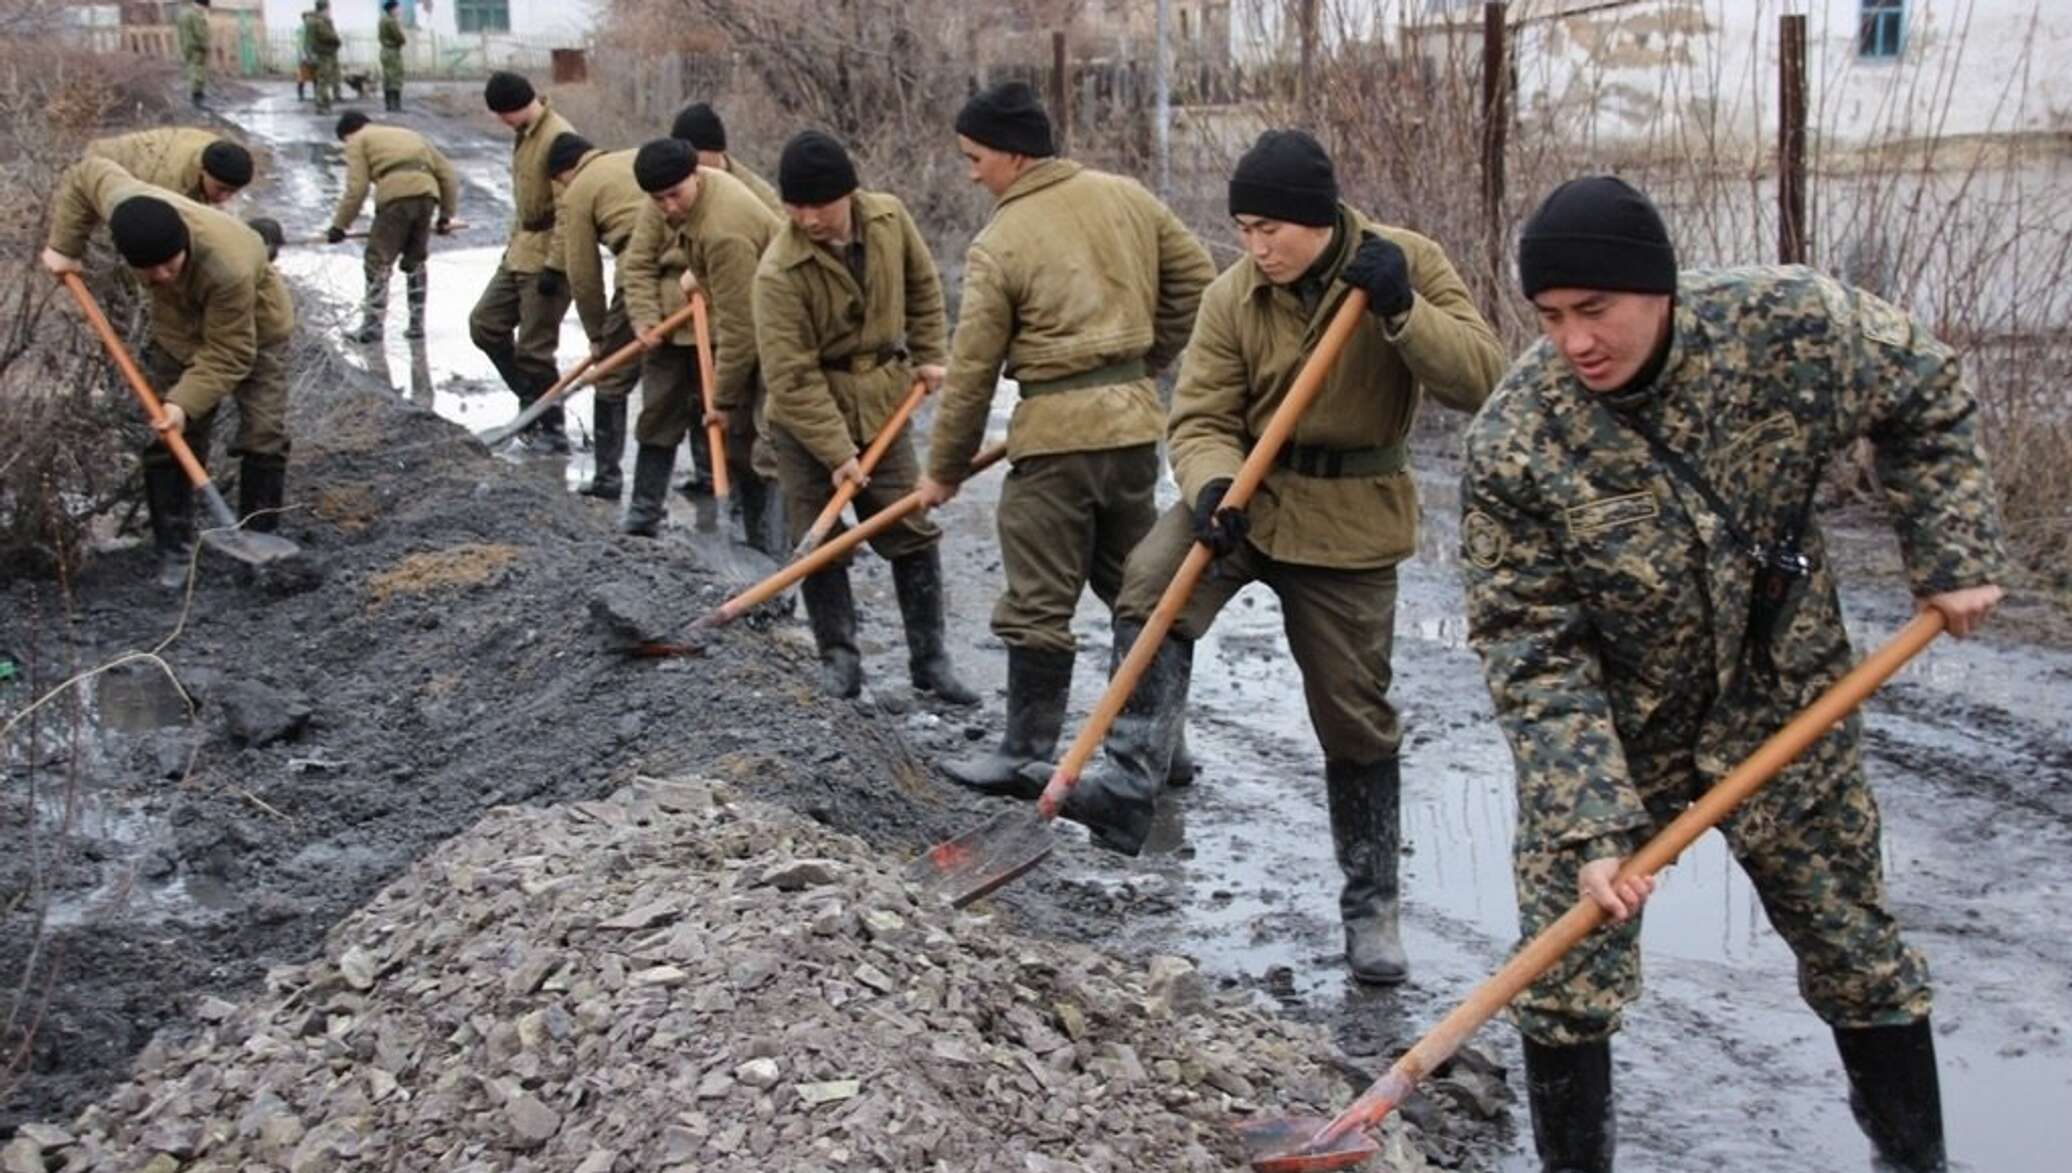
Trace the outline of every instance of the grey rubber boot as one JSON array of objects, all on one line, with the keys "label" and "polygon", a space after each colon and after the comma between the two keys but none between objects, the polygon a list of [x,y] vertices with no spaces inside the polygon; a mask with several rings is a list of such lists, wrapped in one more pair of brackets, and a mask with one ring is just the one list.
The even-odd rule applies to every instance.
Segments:
[{"label": "grey rubber boot", "polygon": [[1833,1033],[1850,1083],[1849,1104],[1860,1127],[1872,1143],[1876,1155],[1871,1167],[1879,1173],[1943,1173],[1947,1169],[1941,1104],[1933,1032],[1928,1019],[1909,1024],[1864,1028],[1836,1028]]},{"label": "grey rubber boot", "polygon": [[1348,963],[1357,981],[1391,986],[1407,979],[1407,962],[1400,941],[1400,764],[1393,758],[1368,765],[1326,761],[1327,794],[1335,855],[1344,879],[1340,900]]},{"label": "grey rubber boot", "polygon": [[[1076,785],[1059,813],[1090,828],[1095,844],[1132,856],[1138,855],[1151,827],[1157,793],[1164,787],[1183,723],[1191,673],[1193,642],[1168,634],[1118,715],[1104,744],[1104,765]],[[1144,626],[1139,621],[1116,619],[1114,626],[1114,647],[1131,648]]]},{"label": "grey rubber boot", "polygon": [[666,497],[670,475],[673,470],[674,448],[669,446],[639,445],[637,452],[631,498],[621,530],[627,534],[652,538],[657,536],[662,522],[666,516]]},{"label": "grey rubber boot", "polygon": [[388,298],[389,272],[385,269],[378,273],[369,270],[365,279],[366,288],[360,325],[346,335],[348,340],[361,344],[370,344],[380,341],[383,335]]},{"label": "grey rubber boot", "polygon": [[1617,1121],[1612,1102],[1612,1075],[1609,1039],[1572,1046],[1548,1046],[1523,1037],[1526,1080],[1535,1146],[1544,1173],[1612,1173]]},{"label": "grey rubber boot", "polygon": [[425,337],[425,320],[428,295],[428,273],[422,268],[406,272],[406,293],[408,305],[408,324],[404,335],[406,339],[421,339]]},{"label": "grey rubber boot", "polygon": [[155,578],[159,585],[168,589],[179,589],[185,585],[194,554],[193,491],[182,469],[169,456],[163,461],[146,460],[143,464],[146,503],[157,557]]},{"label": "grey rubber boot", "polygon": [[808,576],[802,582],[800,591],[816,647],[823,666],[821,687],[824,694],[841,699],[855,698],[861,693],[862,673],[860,656],[856,643],[857,620],[850,580],[846,567],[835,566]]},{"label": "grey rubber boot", "polygon": [[594,470],[591,482],[580,491],[586,495],[616,502],[623,493],[622,463],[626,436],[627,401],[622,397],[613,399],[596,399],[594,406],[594,443],[593,460]]},{"label": "grey rubber boot", "polygon": [[247,519],[243,527],[257,533],[273,533],[277,531],[285,490],[286,458],[272,455],[251,455],[241,459],[239,517]]},{"label": "grey rubber boot", "polygon": [[944,593],[939,548],[933,546],[891,561],[891,569],[908,645],[911,683],[916,690],[931,694],[946,704],[961,706],[975,705],[980,699],[977,693],[957,678],[946,649],[946,626]]},{"label": "grey rubber boot", "polygon": [[1075,653],[1008,647],[1008,693],[1005,730],[998,747],[982,753],[949,759],[942,763],[943,772],[958,784],[990,795],[1028,799],[1039,796],[1043,783],[1026,778],[1022,771],[1031,765],[1049,761],[1060,736],[1072,678]]}]

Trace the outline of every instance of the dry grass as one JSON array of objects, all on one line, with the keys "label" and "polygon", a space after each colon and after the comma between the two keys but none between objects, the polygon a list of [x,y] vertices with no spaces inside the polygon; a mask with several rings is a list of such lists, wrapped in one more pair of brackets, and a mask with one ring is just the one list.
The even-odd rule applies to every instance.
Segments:
[{"label": "dry grass", "polygon": [[419,596],[480,586],[493,580],[519,557],[521,551],[510,545],[469,543],[445,549],[409,555],[393,567],[370,577],[367,586],[370,606],[378,607],[398,596]]}]

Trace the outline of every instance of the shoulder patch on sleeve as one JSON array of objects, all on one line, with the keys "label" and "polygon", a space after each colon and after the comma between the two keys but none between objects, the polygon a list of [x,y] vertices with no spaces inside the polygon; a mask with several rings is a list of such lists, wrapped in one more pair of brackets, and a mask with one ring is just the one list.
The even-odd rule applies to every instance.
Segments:
[{"label": "shoulder patch on sleeve", "polygon": [[1895,307],[1872,298],[1863,298],[1859,315],[1859,325],[1864,336],[1871,341],[1896,349],[1910,349],[1913,345],[1913,323],[1905,313]]},{"label": "shoulder patch on sleeve", "polygon": [[1463,553],[1471,564],[1482,570],[1492,570],[1501,565],[1507,549],[1508,538],[1502,526],[1491,516],[1478,510],[1469,512],[1462,521]]}]

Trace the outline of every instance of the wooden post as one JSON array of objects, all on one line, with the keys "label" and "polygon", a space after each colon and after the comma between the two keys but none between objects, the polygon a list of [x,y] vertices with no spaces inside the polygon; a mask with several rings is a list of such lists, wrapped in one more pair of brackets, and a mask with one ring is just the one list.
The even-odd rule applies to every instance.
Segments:
[{"label": "wooden post", "polygon": [[1485,229],[1485,244],[1496,287],[1502,287],[1505,264],[1504,204],[1506,188],[1505,160],[1509,114],[1509,57],[1507,41],[1506,4],[1500,0],[1490,0],[1484,4],[1482,102],[1481,198]]},{"label": "wooden post", "polygon": [[1806,264],[1810,253],[1807,225],[1807,201],[1806,144],[1807,126],[1806,71],[1806,17],[1800,13],[1780,16],[1779,141],[1778,182],[1779,218],[1778,256],[1781,264]]},{"label": "wooden post", "polygon": [[1316,102],[1314,66],[1317,44],[1317,0],[1300,0],[1298,16],[1299,26],[1299,70],[1296,84],[1298,105],[1305,121],[1313,125],[1316,120]]},{"label": "wooden post", "polygon": [[1050,89],[1050,113],[1056,133],[1058,152],[1063,154],[1070,136],[1070,108],[1068,103],[1069,89],[1067,82],[1068,63],[1065,31],[1059,30],[1052,32],[1053,70]]}]

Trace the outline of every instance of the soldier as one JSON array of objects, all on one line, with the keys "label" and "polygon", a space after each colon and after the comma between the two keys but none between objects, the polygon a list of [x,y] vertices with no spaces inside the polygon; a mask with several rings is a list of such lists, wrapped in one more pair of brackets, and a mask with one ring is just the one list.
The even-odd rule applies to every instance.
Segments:
[{"label": "soldier", "polygon": [[[1640,987],[1638,914],[1653,884],[1614,880],[1624,858],[1849,669],[1853,659],[1812,501],[1830,458],[1872,438],[1916,598],[1944,612],[1955,635],[1970,634],[1999,601],[2005,562],[1992,487],[1978,445],[1974,402],[1951,351],[1893,305],[1799,266],[1680,272],[1665,226],[1647,197],[1615,178],[1587,178],[1556,188],[1522,230],[1517,269],[1545,336],[1517,362],[1471,426],[1466,441],[1462,542],[1471,634],[1516,761],[1519,814],[1513,857],[1523,935],[1534,936],[1582,897],[1599,903],[1615,923],[1568,955],[1512,1004],[1522,1034],[1536,1145],[1546,1169],[1610,1170],[1613,1146],[1609,1039]],[[1859,721],[1850,717],[1723,823],[1724,836],[1798,960],[1800,992],[1834,1031],[1858,1119],[1886,1168],[1918,1172],[1945,1168],[1926,962],[1902,938],[1884,897],[1878,811],[1862,772]]]},{"label": "soldier", "polygon": [[112,160],[140,181],[209,205],[224,205],[252,182],[254,174],[254,161],[248,149],[207,129],[170,127],[93,140],[87,148],[86,155]]},{"label": "soldier", "polygon": [[316,113],[327,114],[339,96],[340,72],[338,55],[343,43],[329,14],[330,0],[316,0],[313,11],[307,15],[306,30],[309,48],[315,60],[315,89]]},{"label": "soldier", "polygon": [[[564,132],[550,144],[546,165],[552,182],[561,189],[557,209],[560,255],[549,259],[548,265],[564,273],[594,356],[602,358],[635,341],[627,309],[625,257],[638,217],[648,201],[633,174],[634,149],[605,154],[579,135]],[[594,476],[583,494],[617,502],[623,491],[622,472],[628,397],[641,374],[641,365],[630,361],[594,384]],[[614,258],[614,288],[607,294],[598,246],[602,245]]]},{"label": "soldier", "polygon": [[182,11],[177,24],[178,45],[184,64],[192,105],[198,109],[204,107],[211,41],[211,31],[209,18],[210,0],[192,0]]},{"label": "soldier", "polygon": [[[860,485],[854,500],[859,518],[868,517],[913,490],[919,471],[910,435],[903,431],[868,477],[860,471],[858,457],[901,401],[917,375],[935,389],[945,376],[946,325],[941,286],[932,257],[904,205],[891,194],[861,191],[852,161],[843,146],[826,134],[811,130],[795,136],[782,152],[778,180],[790,223],[764,255],[755,278],[755,326],[769,399],[769,426],[793,544],[800,540],[841,484]],[[908,642],[912,686],[952,705],[975,705],[979,696],[957,679],[947,652],[939,526],[912,516],[873,541],[873,548],[889,562]],[[835,565],[806,578],[801,588],[829,696],[858,696],[862,679],[854,603],[846,565]]]},{"label": "soldier", "polygon": [[296,35],[297,52],[298,56],[296,85],[298,101],[305,100],[305,87],[314,82],[316,75],[316,59],[312,41],[312,20],[315,14],[313,10],[305,10],[301,15]]},{"label": "soldier", "polygon": [[977,94],[961,110],[954,125],[972,177],[997,200],[992,218],[969,247],[959,319],[920,492],[931,508],[951,499],[982,439],[1002,368],[1021,385],[1007,440],[1012,468],[995,513],[1007,583],[992,615],[992,628],[1009,650],[1006,729],[997,751],[943,763],[953,780],[988,793],[1031,795],[1020,769],[1050,756],[1060,732],[1076,652],[1070,620],[1087,585],[1111,607],[1121,584],[1124,558],[1154,523],[1161,407],[1152,380],[1184,347],[1202,289],[1215,274],[1207,252],[1171,211],[1133,181],[1057,158],[1049,120],[1028,85],[1012,81]]},{"label": "soldier", "polygon": [[786,215],[778,194],[766,180],[729,155],[726,128],[711,104],[700,102],[686,106],[676,117],[672,126],[671,137],[688,142],[697,152],[698,164],[702,167],[727,173],[745,185],[775,214],[781,217]]},{"label": "soldier", "polygon": [[[699,167],[690,144],[673,138],[653,140],[640,148],[634,163],[634,177],[651,202],[641,212],[626,254],[624,286],[634,329],[653,344],[643,369],[644,407],[635,432],[638,444],[633,492],[624,527],[627,533],[655,537],[662,518],[676,447],[698,422],[717,422],[725,429],[728,469],[736,481],[750,540],[763,533],[773,489],[751,470],[762,395],[752,303],[755,272],[761,254],[783,225],[746,187],[723,172]],[[666,340],[653,334],[662,319],[702,285],[710,308],[715,366],[714,413],[701,412],[697,366],[689,330],[680,330]]]},{"label": "soldier", "polygon": [[[51,228],[41,262],[54,274],[79,271],[89,234],[98,223],[107,222],[117,250],[150,292],[152,340],[143,357],[145,369],[162,390],[166,431],[180,431],[199,459],[206,460],[217,406],[228,396],[237,399],[238,429],[229,451],[241,457],[239,506],[252,530],[272,533],[282,501],[290,439],[286,430],[287,373],[285,356],[295,320],[288,292],[268,261],[267,246],[251,227],[208,206],[139,182],[108,159],[88,157],[65,172],[54,199]],[[191,555],[193,493],[185,475],[164,443],[153,441],[141,453],[149,514],[160,562],[159,581],[168,588],[183,585]]]},{"label": "soldier", "polygon": [[[1115,611],[1115,647],[1131,647],[1196,540],[1208,545],[1219,560],[1178,618],[1107,739],[1108,767],[1078,785],[1062,813],[1091,827],[1097,843],[1133,855],[1141,849],[1184,713],[1194,644],[1247,582],[1262,581],[1277,595],[1321,749],[1335,852],[1344,879],[1340,904],[1349,967],[1358,981],[1395,985],[1408,975],[1399,935],[1400,725],[1388,700],[1397,564],[1416,550],[1417,499],[1407,464],[1407,441],[1422,393],[1462,412],[1478,408],[1504,368],[1498,341],[1440,248],[1424,236],[1373,221],[1339,201],[1333,162],[1318,142],[1302,130],[1265,132],[1239,162],[1228,185],[1228,206],[1245,253],[1204,294],[1173,399],[1166,435],[1181,498],[1129,557]],[[1324,328],[1352,288],[1367,292],[1367,313],[1247,509],[1223,509],[1221,499]]]},{"label": "soldier", "polygon": [[408,41],[402,24],[396,13],[400,0],[384,0],[382,5],[383,13],[378,23],[378,36],[385,111],[400,112],[402,91],[405,73],[403,50]]},{"label": "soldier", "polygon": [[364,255],[366,291],[362,323],[347,337],[362,344],[382,339],[391,266],[399,264],[406,277],[409,318],[405,338],[423,338],[428,287],[425,266],[430,235],[449,233],[456,211],[459,188],[456,172],[447,158],[418,133],[404,128],[374,124],[360,111],[350,111],[339,118],[335,133],[345,145],[347,180],[326,238],[331,244],[342,242],[373,184],[376,211]]},{"label": "soldier", "polygon": [[[555,138],[574,129],[520,74],[498,71],[485,84],[485,103],[501,122],[515,132],[511,169],[514,216],[507,248],[494,275],[469,316],[472,343],[488,356],[523,408],[529,405],[557,380],[556,348],[570,299],[561,271],[547,267],[555,249],[556,223],[554,196],[545,158]],[[569,452],[562,407],[550,407],[527,431],[551,452]]]}]

